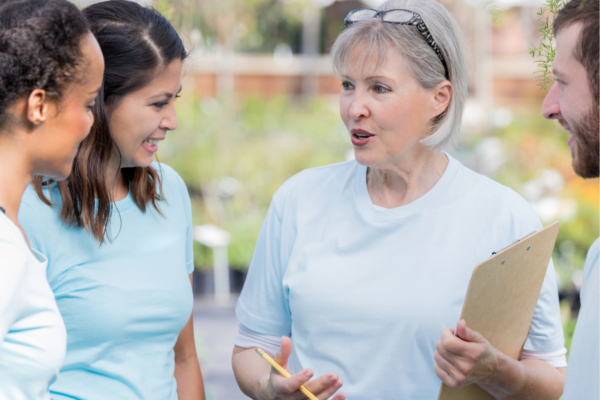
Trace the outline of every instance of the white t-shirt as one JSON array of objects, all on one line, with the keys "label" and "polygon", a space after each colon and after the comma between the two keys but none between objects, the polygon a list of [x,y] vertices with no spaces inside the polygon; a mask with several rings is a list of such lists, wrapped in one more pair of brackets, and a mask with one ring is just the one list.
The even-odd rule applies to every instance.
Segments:
[{"label": "white t-shirt", "polygon": [[66,350],[66,331],[52,292],[46,278],[47,259],[41,254],[30,250],[20,230],[4,213],[0,212],[0,400],[49,400],[49,384],[55,380],[64,359]]},{"label": "white t-shirt", "polygon": [[588,251],[583,276],[583,282],[580,294],[581,306],[572,342],[569,358],[569,366],[567,373],[563,400],[581,400],[585,399],[596,400],[600,399],[600,301],[600,239],[597,239]]},{"label": "white t-shirt", "polygon": [[[457,325],[473,268],[492,254],[542,226],[535,212],[526,201],[512,190],[466,168],[449,155],[449,163],[442,177],[428,193],[408,205],[384,211],[375,211],[366,186],[366,168],[353,161],[303,171],[286,182],[274,196],[258,240],[248,276],[236,309],[239,321],[250,331],[271,336],[291,335],[294,349],[289,363],[293,373],[310,366],[317,376],[336,371],[344,382],[344,392],[351,398],[425,400],[436,399],[441,382],[433,370],[435,346],[443,329]],[[524,349],[548,352],[563,348],[564,342],[554,268],[550,263]]]}]

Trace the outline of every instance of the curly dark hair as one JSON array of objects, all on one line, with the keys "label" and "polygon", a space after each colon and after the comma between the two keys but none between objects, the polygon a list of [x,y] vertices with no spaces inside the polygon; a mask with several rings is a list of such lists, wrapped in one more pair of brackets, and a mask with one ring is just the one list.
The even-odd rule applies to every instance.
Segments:
[{"label": "curly dark hair", "polygon": [[4,128],[11,117],[8,108],[21,98],[28,96],[34,89],[43,89],[52,100],[60,101],[66,85],[78,79],[77,69],[82,59],[80,44],[82,36],[90,30],[85,18],[75,5],[65,0],[0,0],[0,129]]}]

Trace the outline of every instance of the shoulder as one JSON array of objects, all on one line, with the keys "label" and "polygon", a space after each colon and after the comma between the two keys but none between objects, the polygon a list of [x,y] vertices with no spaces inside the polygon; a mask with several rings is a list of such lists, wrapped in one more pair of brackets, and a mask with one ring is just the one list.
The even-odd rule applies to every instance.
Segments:
[{"label": "shoulder", "polygon": [[157,173],[163,183],[173,184],[174,183],[178,185],[183,184],[183,180],[177,172],[173,168],[168,165],[164,163],[157,162],[153,162],[151,165]]},{"label": "shoulder", "polygon": [[165,195],[168,197],[175,195],[179,195],[183,194],[188,195],[187,188],[184,181],[181,177],[173,168],[166,164],[158,162],[153,162],[152,166],[158,175],[161,181]]},{"label": "shoulder", "polygon": [[54,204],[59,204],[59,207],[46,205],[38,195],[32,185],[30,183],[22,196],[20,213],[32,211],[39,214],[46,212],[53,213],[55,208],[59,210],[62,202],[60,193],[55,184],[49,186],[45,186],[42,190],[44,195],[48,199]]},{"label": "shoulder", "polygon": [[587,281],[590,276],[594,270],[600,268],[599,264],[600,262],[600,238],[598,238],[592,245],[588,251],[584,268],[584,281]]},{"label": "shoulder", "polygon": [[25,264],[27,256],[27,251],[28,251],[26,243],[19,230],[6,216],[2,215],[0,217],[0,251],[3,265],[11,266]]},{"label": "shoulder", "polygon": [[594,259],[598,260],[600,253],[600,238],[597,238],[590,248],[588,252],[587,258],[593,260]]},{"label": "shoulder", "polygon": [[284,201],[292,196],[309,197],[316,195],[322,197],[326,197],[330,193],[342,190],[349,182],[353,181],[358,165],[356,161],[353,160],[304,170],[289,178],[277,191],[273,197],[274,201]]},{"label": "shoulder", "polygon": [[463,193],[470,204],[477,204],[479,209],[486,212],[492,211],[499,216],[506,216],[510,215],[512,219],[521,220],[530,226],[535,225],[541,227],[541,223],[537,214],[529,202],[513,189],[498,182],[486,176],[479,174],[459,163],[459,167],[457,183],[455,189]]}]

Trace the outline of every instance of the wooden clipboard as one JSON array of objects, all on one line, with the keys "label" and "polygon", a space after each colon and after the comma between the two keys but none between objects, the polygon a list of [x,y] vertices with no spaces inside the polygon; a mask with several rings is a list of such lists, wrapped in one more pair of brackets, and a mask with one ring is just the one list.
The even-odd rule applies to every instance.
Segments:
[{"label": "wooden clipboard", "polygon": [[[476,266],[472,274],[461,315],[468,327],[479,332],[497,349],[510,357],[519,360],[527,337],[560,226],[558,221],[522,239],[497,253]],[[442,384],[437,400],[495,400],[475,383],[456,390]]]}]

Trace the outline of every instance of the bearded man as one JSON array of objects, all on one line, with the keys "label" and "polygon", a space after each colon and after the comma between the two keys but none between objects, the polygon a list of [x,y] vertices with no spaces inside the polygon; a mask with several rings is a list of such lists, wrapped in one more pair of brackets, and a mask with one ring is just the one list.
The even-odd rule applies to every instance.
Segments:
[{"label": "bearded man", "polygon": [[[573,168],[578,175],[584,178],[595,178],[599,176],[599,48],[599,0],[573,0],[566,4],[559,12],[554,22],[553,28],[556,41],[556,50],[553,67],[553,71],[556,79],[543,104],[543,116],[548,119],[555,119],[570,133],[568,142],[573,158]],[[597,239],[589,250],[584,269],[583,282],[581,290],[581,307],[572,343],[563,400],[600,399],[599,338],[600,312],[599,240]]]}]

